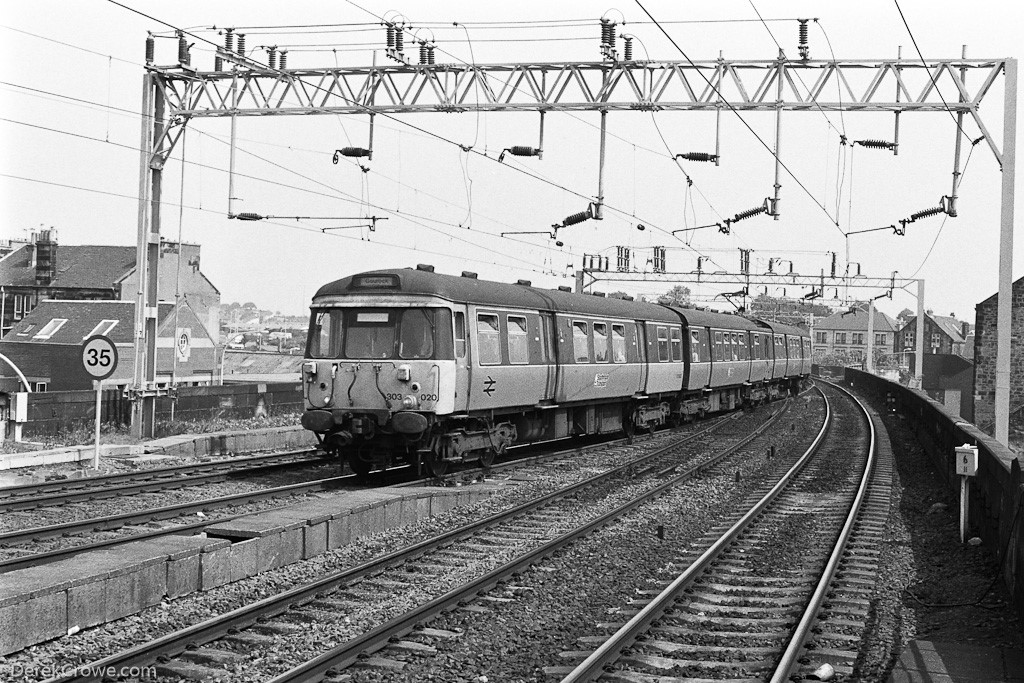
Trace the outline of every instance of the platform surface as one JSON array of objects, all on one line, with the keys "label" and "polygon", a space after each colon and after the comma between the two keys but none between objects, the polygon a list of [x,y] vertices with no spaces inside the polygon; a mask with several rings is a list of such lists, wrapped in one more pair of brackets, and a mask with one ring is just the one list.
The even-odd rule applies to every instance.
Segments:
[{"label": "platform surface", "polygon": [[1024,653],[1007,648],[989,647],[948,642],[914,640],[907,644],[887,683],[1024,683]]}]

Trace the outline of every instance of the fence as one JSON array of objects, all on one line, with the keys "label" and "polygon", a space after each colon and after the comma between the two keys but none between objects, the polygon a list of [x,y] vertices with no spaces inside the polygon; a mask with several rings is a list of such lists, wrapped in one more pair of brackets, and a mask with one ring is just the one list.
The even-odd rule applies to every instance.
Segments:
[{"label": "fence", "polygon": [[[179,387],[173,397],[159,397],[156,404],[156,423],[171,421],[172,415],[175,420],[207,420],[221,418],[244,418],[302,411],[303,399],[300,382],[262,383]],[[78,391],[41,392],[24,394],[27,401],[27,420],[23,425],[23,437],[30,439],[88,427],[94,424],[96,396],[95,391]],[[131,401],[117,388],[102,391],[101,404],[101,423],[117,427],[131,424]]]}]

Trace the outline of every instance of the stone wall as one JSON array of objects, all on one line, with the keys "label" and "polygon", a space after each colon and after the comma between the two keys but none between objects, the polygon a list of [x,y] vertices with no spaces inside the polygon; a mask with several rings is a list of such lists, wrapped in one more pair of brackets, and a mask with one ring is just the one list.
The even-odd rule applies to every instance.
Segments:
[{"label": "stone wall", "polygon": [[[997,332],[997,296],[992,296],[976,306],[975,364],[974,385],[974,422],[981,430],[989,434],[993,434],[995,418],[994,410]],[[1024,425],[1024,348],[1024,277],[1013,283],[1011,309],[1011,361],[1010,394],[1011,425]]]}]

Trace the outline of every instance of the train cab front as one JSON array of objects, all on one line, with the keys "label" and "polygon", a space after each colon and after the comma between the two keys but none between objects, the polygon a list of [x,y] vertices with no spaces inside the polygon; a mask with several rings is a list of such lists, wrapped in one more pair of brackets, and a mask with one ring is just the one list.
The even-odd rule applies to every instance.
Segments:
[{"label": "train cab front", "polygon": [[451,412],[452,399],[445,400],[443,387],[452,393],[454,368],[451,309],[425,306],[370,306],[347,303],[313,307],[306,357],[301,370],[305,409],[301,421],[303,427],[315,433],[326,451],[346,459],[354,472],[365,474],[375,468],[387,467],[400,460],[415,462],[415,453],[428,436],[439,412]]}]

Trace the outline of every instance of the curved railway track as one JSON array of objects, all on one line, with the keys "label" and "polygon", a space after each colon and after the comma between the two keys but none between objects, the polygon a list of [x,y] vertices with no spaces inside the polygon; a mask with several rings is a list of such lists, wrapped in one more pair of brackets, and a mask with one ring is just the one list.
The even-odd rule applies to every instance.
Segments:
[{"label": "curved railway track", "polygon": [[[833,397],[827,422],[809,451],[763,496],[703,552],[679,560],[688,569],[658,590],[646,591],[628,607],[634,616],[610,634],[599,634],[585,641],[601,644],[560,679],[564,683],[600,680],[638,683],[663,677],[674,681],[737,680],[782,683],[798,672],[800,681],[822,664],[848,675],[856,657],[858,620],[849,618],[849,611],[866,611],[869,588],[856,574],[873,555],[866,537],[879,532],[878,517],[888,504],[888,466],[876,473],[874,428],[868,412],[851,396],[841,397],[837,389],[828,389]],[[849,572],[837,580],[837,570],[845,560]],[[829,615],[840,615],[834,628],[829,628]],[[860,536],[850,543],[856,528]]]},{"label": "curved railway track", "polygon": [[[751,448],[763,447],[756,441],[786,413],[787,402],[754,432],[719,435],[714,453],[706,453],[712,444],[691,447],[708,430],[689,436],[613,468],[510,509],[425,540],[385,556],[342,571],[98,661],[88,666],[100,668],[146,666],[156,661],[159,675],[200,678],[222,674],[242,657],[234,648],[250,651],[276,643],[278,638],[295,638],[301,642],[313,623],[318,631],[335,631],[329,640],[340,644],[279,676],[279,681],[320,680],[329,673],[371,657],[373,653],[387,647],[426,648],[403,637],[438,613],[472,600],[497,584],[665,493],[675,486]],[[381,595],[391,596],[387,607],[379,605]],[[69,677],[56,680],[81,680]]]}]

